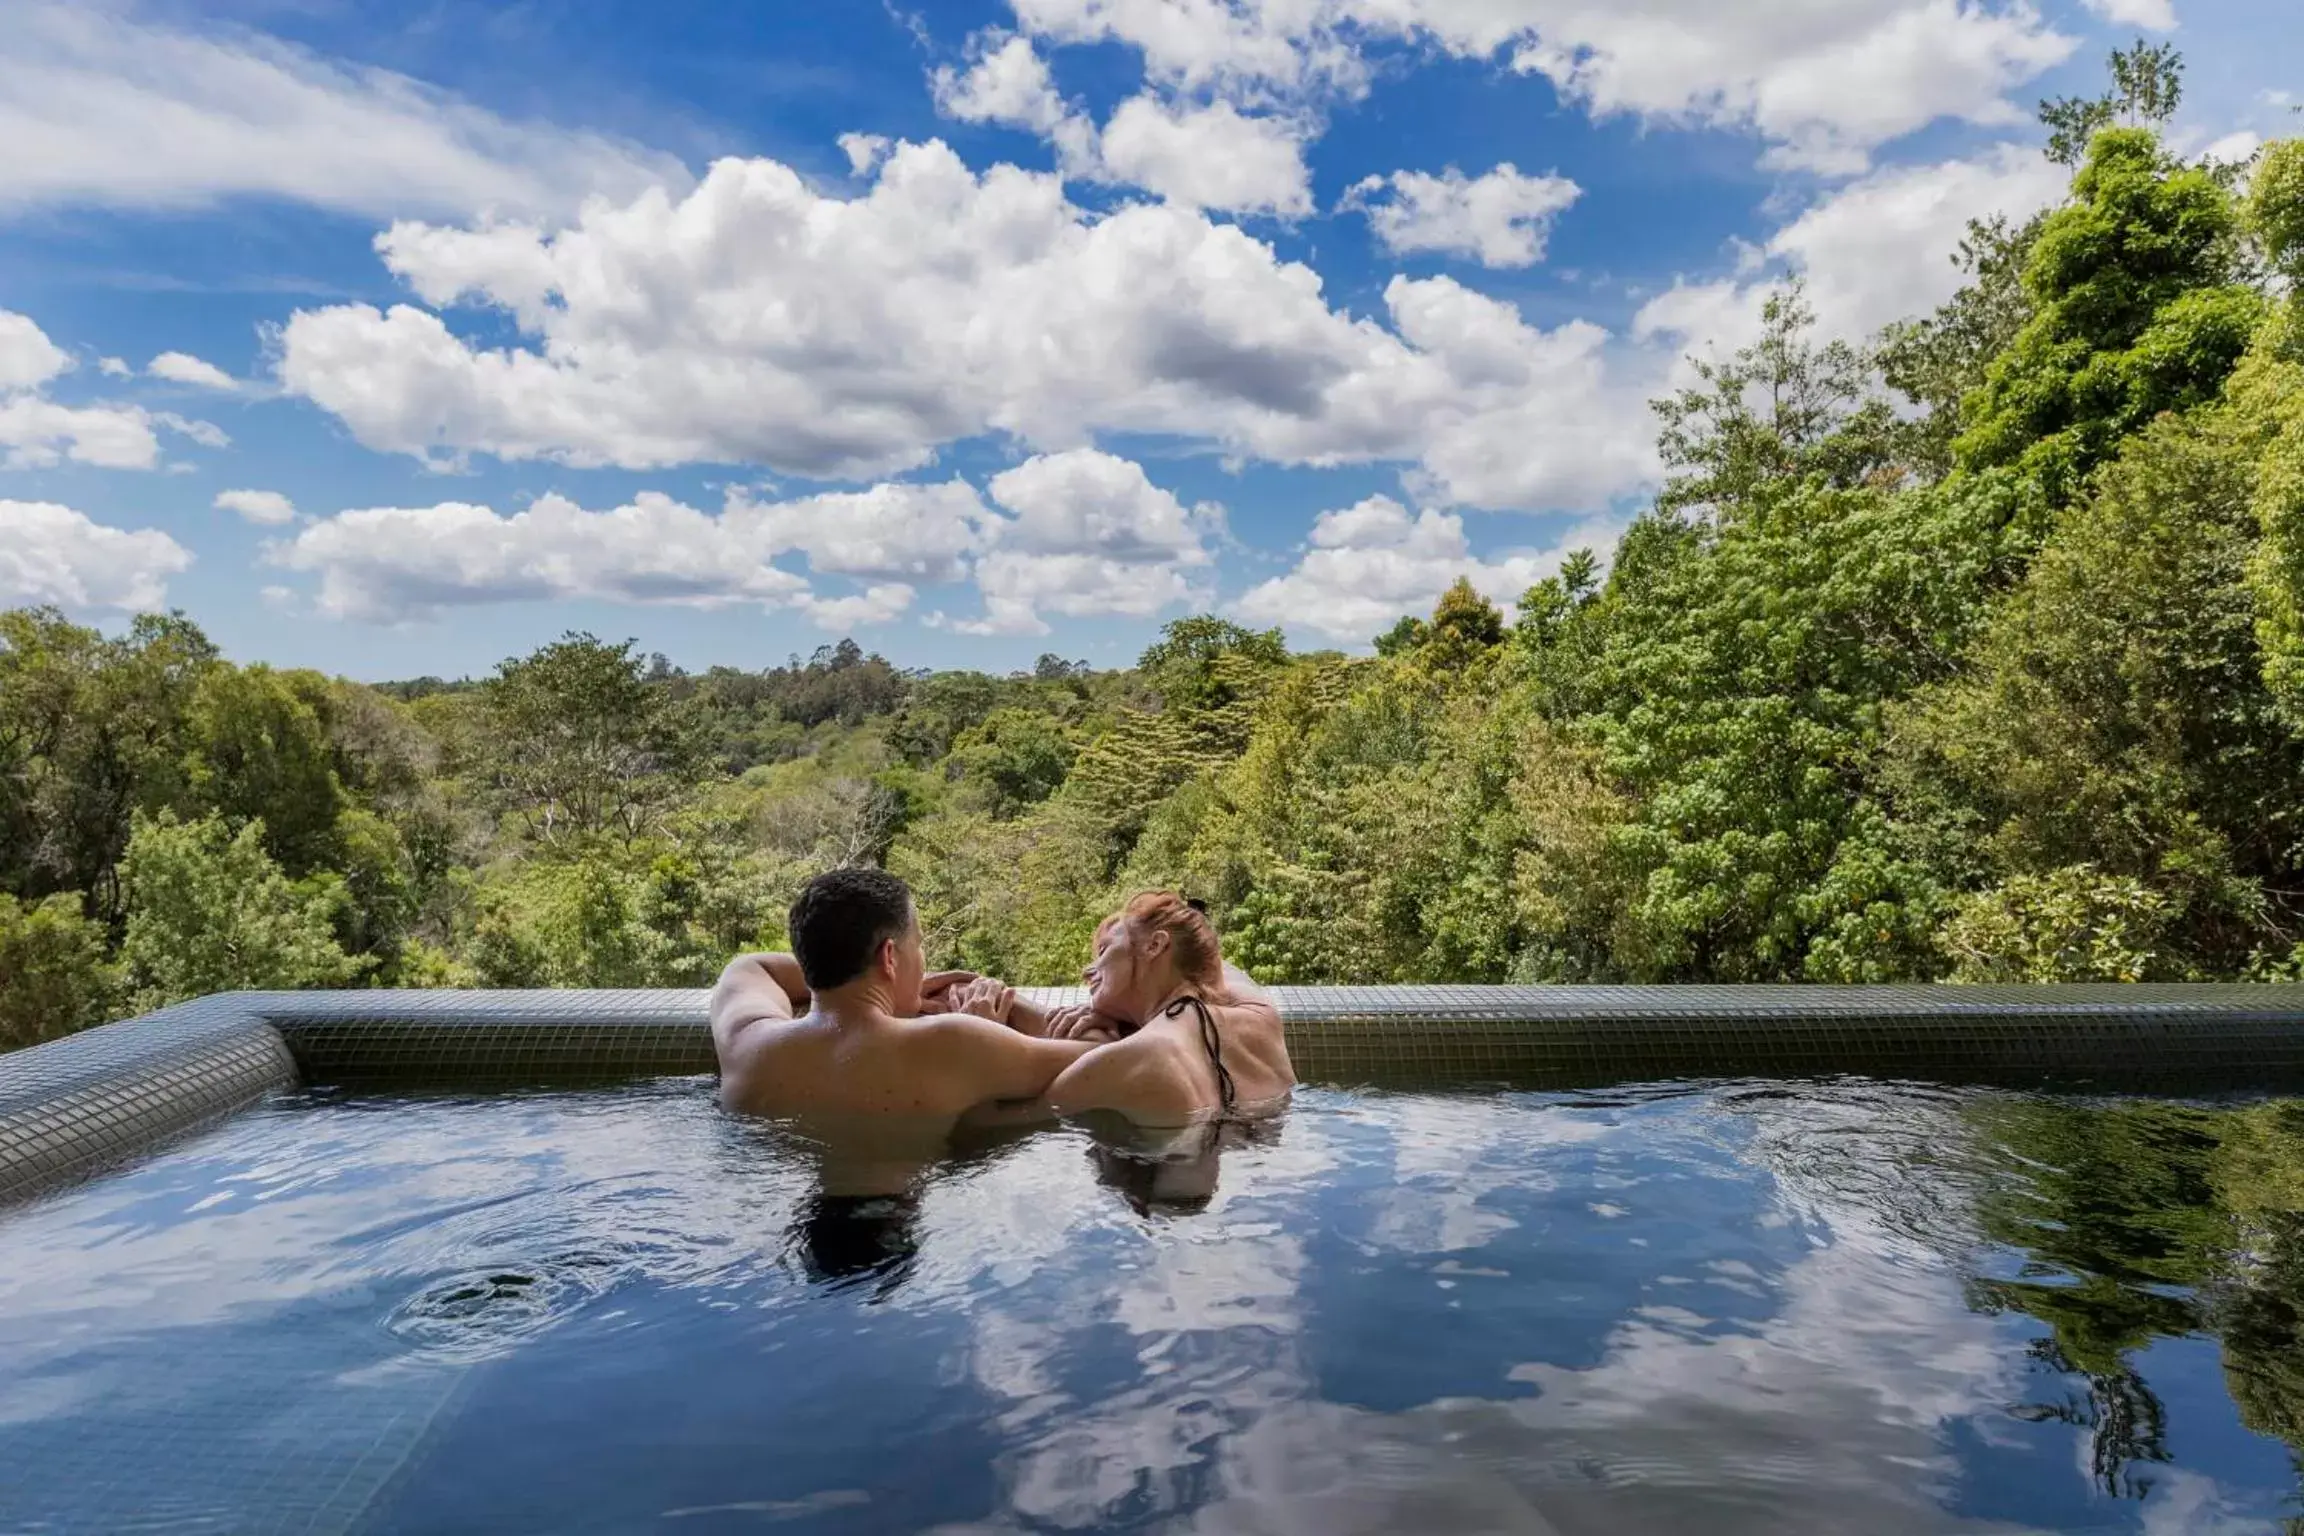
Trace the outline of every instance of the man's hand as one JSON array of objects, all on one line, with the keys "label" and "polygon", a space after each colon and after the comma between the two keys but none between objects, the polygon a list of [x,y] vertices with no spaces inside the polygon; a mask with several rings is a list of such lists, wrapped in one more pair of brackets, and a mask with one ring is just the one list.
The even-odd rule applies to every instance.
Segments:
[{"label": "man's hand", "polygon": [[953,1012],[970,1014],[1005,1024],[1015,1003],[1014,990],[996,979],[979,977],[956,985],[947,994],[946,1007]]},{"label": "man's hand", "polygon": [[1123,1037],[1123,1027],[1117,1022],[1084,1006],[1066,1006],[1050,1010],[1045,1031],[1047,1038],[1081,1040],[1099,1044],[1110,1043]]},{"label": "man's hand", "polygon": [[921,987],[921,1012],[930,1013],[961,1011],[952,1006],[950,994],[959,986],[977,980],[977,973],[965,970],[948,970],[928,974],[923,980]]}]

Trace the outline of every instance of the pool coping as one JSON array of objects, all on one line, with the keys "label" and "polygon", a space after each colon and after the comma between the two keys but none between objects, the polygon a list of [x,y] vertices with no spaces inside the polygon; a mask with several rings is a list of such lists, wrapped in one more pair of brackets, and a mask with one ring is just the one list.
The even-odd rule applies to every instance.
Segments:
[{"label": "pool coping", "polygon": [[[2178,1093],[2266,1091],[2304,1085],[2304,984],[2229,983],[2168,985],[1984,986],[1275,986],[1300,1078],[1340,1086],[1597,1086],[1657,1080],[1864,1075],[1893,1079]],[[0,1205],[98,1170],[285,1090],[324,1084],[497,1088],[714,1072],[703,989],[656,990],[239,992],[212,995],[0,1056]],[[1042,1002],[1081,1001],[1078,989],[1026,989]]]}]

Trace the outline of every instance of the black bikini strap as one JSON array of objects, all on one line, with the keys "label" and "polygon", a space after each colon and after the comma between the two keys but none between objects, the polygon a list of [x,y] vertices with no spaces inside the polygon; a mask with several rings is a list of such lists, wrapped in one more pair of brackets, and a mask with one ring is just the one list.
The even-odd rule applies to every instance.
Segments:
[{"label": "black bikini strap", "polygon": [[1202,998],[1187,994],[1178,998],[1163,1010],[1163,1017],[1179,1018],[1187,1007],[1197,1009],[1202,1043],[1210,1059],[1218,1084],[1220,1107],[1229,1113],[1236,1105],[1236,1085],[1222,1059],[1220,1035],[1210,1010]]}]

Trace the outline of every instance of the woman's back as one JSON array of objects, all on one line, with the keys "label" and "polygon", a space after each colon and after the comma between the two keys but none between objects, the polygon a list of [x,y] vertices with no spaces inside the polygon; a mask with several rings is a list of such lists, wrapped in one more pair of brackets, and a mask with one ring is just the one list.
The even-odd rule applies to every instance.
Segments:
[{"label": "woman's back", "polygon": [[1095,1050],[1065,1070],[1048,1089],[1047,1102],[1061,1114],[1113,1111],[1140,1125],[1180,1125],[1218,1114],[1260,1111],[1285,1098],[1295,1082],[1275,1008],[1261,997],[1209,1003],[1189,994],[1171,1003],[1133,1035]]}]

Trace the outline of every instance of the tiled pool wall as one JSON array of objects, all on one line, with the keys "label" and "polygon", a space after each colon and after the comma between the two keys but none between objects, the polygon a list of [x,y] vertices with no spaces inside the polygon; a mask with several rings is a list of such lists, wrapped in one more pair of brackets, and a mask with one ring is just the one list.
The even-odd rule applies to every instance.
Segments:
[{"label": "tiled pool wall", "polygon": [[[2176,1095],[2304,1089],[2304,984],[2013,986],[1274,987],[1300,1078],[1327,1085],[1432,1088],[1503,1084],[1554,1089],[1661,1080],[1854,1076]],[[715,1070],[702,990],[377,992],[235,993],[207,997],[0,1057],[0,1203],[99,1169],[283,1089],[322,1084],[498,1088],[705,1073]],[[1084,1000],[1074,988],[1027,992],[1046,1003]]]}]

